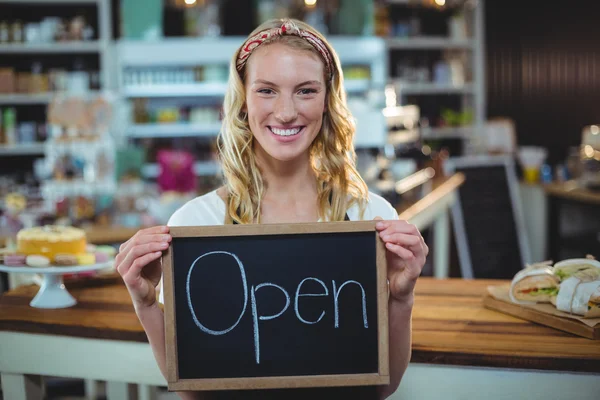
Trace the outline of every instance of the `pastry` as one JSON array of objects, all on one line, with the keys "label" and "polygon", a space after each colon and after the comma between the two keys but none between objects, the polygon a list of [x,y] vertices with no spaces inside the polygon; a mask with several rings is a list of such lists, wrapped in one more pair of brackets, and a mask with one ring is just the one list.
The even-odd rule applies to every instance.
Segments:
[{"label": "pastry", "polygon": [[97,252],[93,255],[95,255],[95,262],[98,263],[104,263],[109,261],[109,256],[107,253],[103,252]]},{"label": "pastry", "polygon": [[27,255],[42,255],[48,257],[52,262],[57,254],[71,254],[84,253],[86,248],[86,238],[85,233],[82,229],[66,226],[49,225],[45,226],[23,229],[17,233],[17,252]]},{"label": "pastry", "polygon": [[78,261],[77,257],[73,254],[58,254],[54,257],[54,261],[53,264],[57,266],[74,266],[78,265]]},{"label": "pastry", "polygon": [[96,245],[88,243],[86,246],[86,248],[85,252],[88,253],[94,253],[96,251],[97,247]]},{"label": "pastry", "polygon": [[49,266],[50,264],[50,259],[47,257],[40,255],[28,255],[25,262],[27,266],[28,266],[36,268],[44,268]]},{"label": "pastry", "polygon": [[22,254],[4,254],[4,262],[3,260],[4,265],[9,266],[25,266],[26,258],[26,256]]},{"label": "pastry", "polygon": [[95,264],[96,260],[95,254],[91,253],[81,253],[76,255],[78,265],[91,265]]},{"label": "pastry", "polygon": [[106,245],[101,245],[96,247],[95,252],[97,253],[99,252],[106,253],[110,259],[116,255],[116,250],[114,247]]}]

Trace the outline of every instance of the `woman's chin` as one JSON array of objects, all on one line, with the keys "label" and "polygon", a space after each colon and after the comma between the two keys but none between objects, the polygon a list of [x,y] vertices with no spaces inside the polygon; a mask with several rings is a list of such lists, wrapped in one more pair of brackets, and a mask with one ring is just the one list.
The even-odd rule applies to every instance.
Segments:
[{"label": "woman's chin", "polygon": [[309,160],[308,153],[308,149],[301,151],[294,151],[291,149],[286,149],[289,151],[281,151],[281,149],[274,149],[272,150],[267,150],[265,153],[271,160],[279,162],[292,162],[298,160],[304,159]]}]

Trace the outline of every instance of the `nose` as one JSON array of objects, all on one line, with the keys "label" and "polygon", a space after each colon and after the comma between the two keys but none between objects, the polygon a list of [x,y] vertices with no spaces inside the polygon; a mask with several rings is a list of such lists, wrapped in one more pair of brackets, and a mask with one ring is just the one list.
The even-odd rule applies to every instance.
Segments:
[{"label": "nose", "polygon": [[293,121],[297,118],[297,113],[296,106],[293,99],[290,97],[281,95],[278,99],[275,106],[274,115],[277,120],[282,124],[289,123]]}]

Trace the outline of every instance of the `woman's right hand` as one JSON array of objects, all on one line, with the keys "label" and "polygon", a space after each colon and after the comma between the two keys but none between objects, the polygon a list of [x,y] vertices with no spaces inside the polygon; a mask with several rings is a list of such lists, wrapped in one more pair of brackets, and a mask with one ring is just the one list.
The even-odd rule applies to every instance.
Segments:
[{"label": "woman's right hand", "polygon": [[160,260],[163,251],[167,249],[171,240],[168,226],[157,226],[140,230],[132,237],[120,246],[119,251],[115,260],[117,270],[123,279],[132,299],[136,311],[144,307],[150,307],[156,304],[156,288],[160,281],[162,274],[162,268]]}]

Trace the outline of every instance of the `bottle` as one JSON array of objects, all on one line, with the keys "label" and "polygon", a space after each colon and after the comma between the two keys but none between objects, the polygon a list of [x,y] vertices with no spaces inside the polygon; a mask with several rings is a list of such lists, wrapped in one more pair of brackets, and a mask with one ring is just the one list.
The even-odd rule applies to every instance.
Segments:
[{"label": "bottle", "polygon": [[5,143],[4,131],[2,122],[3,118],[2,119],[3,115],[2,109],[0,109],[0,145],[4,145]]},{"label": "bottle", "polygon": [[23,42],[23,25],[21,21],[20,20],[16,20],[12,25],[12,42],[16,43],[20,43]]},{"label": "bottle", "polygon": [[16,109],[12,107],[4,110],[3,120],[4,130],[4,134],[5,144],[10,146],[11,145],[15,145],[17,137],[16,130]]},{"label": "bottle", "polygon": [[9,25],[7,21],[0,21],[0,43],[8,43],[10,40],[10,30]]}]

